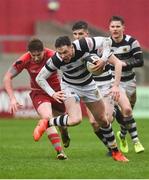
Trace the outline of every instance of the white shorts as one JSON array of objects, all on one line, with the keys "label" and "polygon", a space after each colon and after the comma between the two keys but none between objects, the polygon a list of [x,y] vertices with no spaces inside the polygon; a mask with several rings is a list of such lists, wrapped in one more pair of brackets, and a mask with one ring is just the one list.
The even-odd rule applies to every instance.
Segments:
[{"label": "white shorts", "polygon": [[93,81],[89,84],[84,86],[77,86],[69,84],[63,81],[61,83],[61,90],[63,90],[65,92],[66,98],[73,97],[78,101],[80,100],[80,98],[85,102],[93,102],[98,101],[102,99],[102,96],[99,90],[98,89],[96,84],[95,81]]},{"label": "white shorts", "polygon": [[103,84],[102,85],[98,84],[97,85],[98,88],[101,93],[101,94],[103,97],[108,96],[109,92],[110,94],[110,90],[112,86],[111,80],[109,83]]},{"label": "white shorts", "polygon": [[112,86],[113,81],[108,81],[110,82],[106,82],[106,84],[102,84],[101,86],[98,82],[98,88],[101,93],[102,97],[103,95],[104,101],[105,103],[106,101],[106,104],[110,105],[112,109],[113,108],[114,109],[115,102],[111,96],[109,95],[110,91],[110,90]]},{"label": "white shorts", "polygon": [[136,91],[136,79],[135,78],[129,81],[125,82],[123,82],[121,80],[120,85],[121,89],[126,93],[128,97],[131,97]]}]

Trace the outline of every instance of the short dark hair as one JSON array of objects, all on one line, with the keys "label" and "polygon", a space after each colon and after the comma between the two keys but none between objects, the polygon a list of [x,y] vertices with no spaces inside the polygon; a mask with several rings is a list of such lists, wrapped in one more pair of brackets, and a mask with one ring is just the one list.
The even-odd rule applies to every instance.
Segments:
[{"label": "short dark hair", "polygon": [[77,23],[76,21],[72,27],[72,31],[78,30],[79,29],[83,29],[88,30],[88,23],[84,21],[77,21]]},{"label": "short dark hair", "polygon": [[36,38],[32,38],[29,42],[28,45],[27,50],[31,52],[36,51],[43,51],[44,48],[43,43],[40,39]]},{"label": "short dark hair", "polygon": [[112,21],[120,21],[122,24],[123,26],[125,23],[125,22],[123,18],[124,17],[118,16],[112,16],[109,21],[110,24]]},{"label": "short dark hair", "polygon": [[59,48],[59,47],[67,45],[67,46],[71,46],[71,41],[69,37],[67,36],[61,36],[57,38],[55,42],[55,48]]}]

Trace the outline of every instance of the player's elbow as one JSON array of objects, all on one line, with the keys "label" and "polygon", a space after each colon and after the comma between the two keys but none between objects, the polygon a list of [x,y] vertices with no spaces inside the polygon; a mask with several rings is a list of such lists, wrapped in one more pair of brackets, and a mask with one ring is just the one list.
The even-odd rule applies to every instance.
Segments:
[{"label": "player's elbow", "polygon": [[11,77],[9,73],[7,73],[4,75],[3,82],[4,86],[9,82],[11,81]]}]

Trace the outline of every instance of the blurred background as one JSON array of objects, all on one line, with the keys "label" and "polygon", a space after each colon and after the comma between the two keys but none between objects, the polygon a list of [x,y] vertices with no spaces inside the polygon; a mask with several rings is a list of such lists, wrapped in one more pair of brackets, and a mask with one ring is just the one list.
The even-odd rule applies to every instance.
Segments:
[{"label": "blurred background", "polygon": [[[148,21],[149,9],[149,0],[80,0],[9,0],[0,0],[0,21],[1,25],[0,32],[0,117],[13,116],[8,113],[9,101],[7,95],[3,89],[3,84],[2,80],[4,74],[12,62],[18,58],[21,54],[25,52],[28,40],[33,36],[38,37],[42,40],[47,47],[54,48],[54,43],[57,36],[64,35],[68,35],[72,37],[71,27],[74,22],[80,20],[84,20],[88,22],[90,26],[91,36],[104,35],[108,36],[108,23],[111,16],[114,15],[124,16],[126,28],[125,32],[136,38],[140,43],[143,50],[145,65],[141,68],[136,68],[138,91],[138,99],[134,114],[138,117],[149,117],[149,76],[149,25]],[[13,85],[16,89],[16,96],[21,101],[24,106],[24,110],[15,116],[35,116],[36,114],[33,109],[32,105],[28,96],[28,91],[29,83],[27,74],[25,71],[16,78],[15,77]]]}]

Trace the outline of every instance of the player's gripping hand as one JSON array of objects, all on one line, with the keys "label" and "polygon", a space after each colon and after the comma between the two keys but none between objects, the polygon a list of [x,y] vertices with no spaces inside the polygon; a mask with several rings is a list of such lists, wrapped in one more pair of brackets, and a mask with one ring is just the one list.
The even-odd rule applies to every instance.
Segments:
[{"label": "player's gripping hand", "polygon": [[65,96],[63,91],[58,91],[54,93],[52,97],[58,102],[61,103],[65,100]]},{"label": "player's gripping hand", "polygon": [[104,69],[106,63],[102,60],[99,58],[99,60],[94,62],[95,67],[94,65],[93,70],[93,71],[97,71],[99,69]]}]

